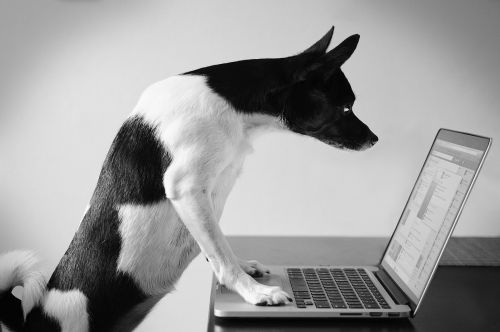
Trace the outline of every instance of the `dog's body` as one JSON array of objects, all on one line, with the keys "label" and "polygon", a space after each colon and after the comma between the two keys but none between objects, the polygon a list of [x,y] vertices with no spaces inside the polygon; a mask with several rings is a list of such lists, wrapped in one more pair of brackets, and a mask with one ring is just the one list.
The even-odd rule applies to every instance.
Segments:
[{"label": "dog's body", "polygon": [[[27,331],[131,331],[158,301],[172,289],[186,267],[201,250],[209,261],[219,281],[237,292],[249,303],[274,305],[286,302],[288,295],[279,288],[259,284],[250,276],[266,273],[265,267],[254,261],[244,262],[235,257],[218,226],[225,202],[240,172],[246,155],[252,151],[251,140],[255,133],[271,129],[285,129],[314,137],[334,146],[359,150],[374,145],[377,137],[350,111],[355,96],[339,67],[355,50],[358,36],[351,37],[325,55],[334,28],[327,35],[303,53],[289,58],[249,60],[213,66],[169,78],[153,85],[144,92],[135,109],[119,130],[105,161],[94,193],[79,229],[40,297],[24,310],[26,321],[20,317],[9,323],[9,327]],[[19,269],[11,273],[14,279],[29,279],[29,273]],[[0,296],[0,302],[15,302],[9,291]],[[0,281],[0,292],[9,290],[17,283],[13,281],[3,288]],[[24,266],[22,254],[16,266]]]}]

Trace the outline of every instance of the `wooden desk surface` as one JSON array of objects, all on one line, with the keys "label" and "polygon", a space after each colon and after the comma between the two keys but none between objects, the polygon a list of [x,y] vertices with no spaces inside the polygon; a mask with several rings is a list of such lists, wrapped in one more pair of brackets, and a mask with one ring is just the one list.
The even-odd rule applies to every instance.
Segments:
[{"label": "wooden desk surface", "polygon": [[[210,302],[208,331],[361,331],[500,331],[500,267],[464,267],[440,266],[423,301],[421,308],[414,319],[388,320],[334,319],[221,319],[213,316],[213,288]],[[336,265],[370,265],[377,264],[388,240],[384,238],[287,237],[228,237],[235,254],[244,259],[256,259],[264,264],[273,265],[331,264]]]}]

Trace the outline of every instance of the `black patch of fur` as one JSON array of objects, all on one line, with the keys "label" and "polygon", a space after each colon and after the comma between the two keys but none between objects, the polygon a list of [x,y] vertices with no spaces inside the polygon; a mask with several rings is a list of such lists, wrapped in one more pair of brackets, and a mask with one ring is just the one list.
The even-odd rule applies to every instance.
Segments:
[{"label": "black patch of fur", "polygon": [[[0,294],[0,322],[6,326],[13,331],[21,331],[24,324],[23,310],[22,308],[21,301],[12,294],[11,291],[9,291]],[[0,332],[2,330],[0,326]]]},{"label": "black patch of fur", "polygon": [[117,321],[135,306],[144,301],[147,297],[127,274],[117,272],[117,261],[121,248],[121,238],[119,232],[119,220],[117,206],[128,203],[146,205],[166,199],[163,184],[163,175],[170,162],[169,156],[155,136],[155,131],[138,116],[126,121],[120,129],[111,147],[103,166],[89,209],[86,213],[68,249],[55,270],[48,284],[48,289],[67,291],[75,289],[82,291],[88,299],[88,311],[91,331],[109,331]]},{"label": "black patch of fur", "polygon": [[35,306],[30,312],[27,316],[27,321],[23,331],[49,332],[60,332],[62,329],[59,324],[56,320],[46,315],[42,310],[40,306]]},{"label": "black patch of fur", "polygon": [[109,151],[103,166],[98,182],[97,187],[91,200],[91,205],[105,201],[111,202],[116,205],[128,203],[139,204],[150,204],[166,199],[163,183],[163,176],[170,162],[170,157],[156,137],[154,128],[145,123],[142,118],[137,116],[127,120],[120,129]]},{"label": "black patch of fur", "polygon": [[291,67],[294,62],[292,58],[286,58],[282,59],[262,59],[246,60],[210,66],[192,71],[184,74],[193,75],[201,75],[206,77],[208,86],[215,92],[229,102],[238,111],[245,113],[266,113],[270,115],[279,115],[279,111],[268,104],[268,96],[274,90],[286,84],[291,80]]}]

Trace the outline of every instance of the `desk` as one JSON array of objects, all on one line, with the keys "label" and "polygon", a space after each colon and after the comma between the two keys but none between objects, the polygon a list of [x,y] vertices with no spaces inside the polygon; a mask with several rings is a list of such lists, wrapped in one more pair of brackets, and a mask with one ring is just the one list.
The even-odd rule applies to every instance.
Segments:
[{"label": "desk", "polygon": [[[221,319],[213,316],[213,286],[210,302],[208,325],[207,331],[385,331],[500,331],[500,267],[468,267],[440,266],[437,271],[415,319],[384,320],[338,319]],[[245,259],[255,259],[266,265],[300,265],[304,264],[361,265],[373,265],[378,263],[388,239],[380,238],[311,237],[229,237],[228,239],[236,255]]]}]

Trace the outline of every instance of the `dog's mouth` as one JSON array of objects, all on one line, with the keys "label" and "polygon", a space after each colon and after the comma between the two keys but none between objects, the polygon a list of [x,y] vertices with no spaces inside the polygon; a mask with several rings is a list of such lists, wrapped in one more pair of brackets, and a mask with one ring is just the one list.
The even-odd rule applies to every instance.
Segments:
[{"label": "dog's mouth", "polygon": [[331,135],[331,131],[320,131],[318,130],[313,137],[329,145],[339,149],[344,150],[363,151],[368,149],[374,146],[378,141],[378,137],[369,130],[367,135],[361,139],[359,138],[346,138],[345,136],[337,135]]},{"label": "dog's mouth", "polygon": [[374,146],[378,142],[378,137],[372,132],[367,128],[367,131],[364,137],[347,137],[339,132],[336,128],[333,128],[328,124],[313,128],[309,128],[300,132],[305,135],[315,138],[324,143],[334,147],[342,150],[363,151],[368,149]]},{"label": "dog's mouth", "polygon": [[368,141],[361,143],[340,138],[341,137],[335,138],[318,137],[316,138],[324,143],[334,147],[341,150],[363,151],[368,149],[375,145],[377,141]]}]

